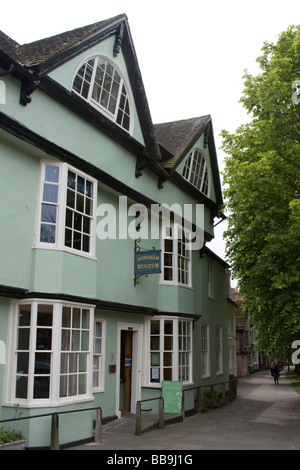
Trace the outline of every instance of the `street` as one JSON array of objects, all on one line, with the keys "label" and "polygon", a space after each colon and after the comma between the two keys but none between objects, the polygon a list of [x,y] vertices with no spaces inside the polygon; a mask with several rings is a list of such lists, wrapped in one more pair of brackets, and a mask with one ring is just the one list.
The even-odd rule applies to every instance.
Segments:
[{"label": "street", "polygon": [[291,381],[282,374],[279,380],[279,385],[275,385],[269,371],[265,370],[254,373],[247,377],[239,379],[238,386],[238,396],[234,401],[222,407],[186,418],[184,422],[168,425],[162,430],[157,429],[144,433],[140,436],[135,436],[133,432],[126,431],[126,420],[122,419],[118,420],[118,431],[109,425],[103,426],[103,442],[97,445],[93,443],[76,447],[75,450],[145,450],[149,451],[190,450],[300,450],[300,397],[292,386]]}]

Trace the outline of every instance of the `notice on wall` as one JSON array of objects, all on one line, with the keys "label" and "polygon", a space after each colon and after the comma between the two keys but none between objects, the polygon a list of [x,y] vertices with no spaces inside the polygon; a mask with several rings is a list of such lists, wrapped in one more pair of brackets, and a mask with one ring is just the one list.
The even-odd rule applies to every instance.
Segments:
[{"label": "notice on wall", "polygon": [[182,413],[182,381],[162,381],[162,396],[164,400],[164,413]]}]

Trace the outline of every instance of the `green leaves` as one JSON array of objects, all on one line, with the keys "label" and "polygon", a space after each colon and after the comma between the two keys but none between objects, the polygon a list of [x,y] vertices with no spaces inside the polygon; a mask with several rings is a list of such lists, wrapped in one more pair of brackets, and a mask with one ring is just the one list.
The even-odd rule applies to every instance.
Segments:
[{"label": "green leaves", "polygon": [[265,43],[262,50],[263,54],[257,59],[263,72],[255,78],[245,72],[245,88],[241,102],[253,117],[251,122],[240,126],[233,135],[224,130],[222,147],[227,154],[224,174],[226,207],[229,214],[228,230],[225,234],[227,245],[227,254],[230,260],[234,277],[239,279],[245,305],[251,316],[258,342],[269,350],[289,348],[293,337],[300,334],[300,149],[300,105],[296,106],[292,103],[292,82],[300,77],[300,27],[291,27],[280,35],[277,44]]}]

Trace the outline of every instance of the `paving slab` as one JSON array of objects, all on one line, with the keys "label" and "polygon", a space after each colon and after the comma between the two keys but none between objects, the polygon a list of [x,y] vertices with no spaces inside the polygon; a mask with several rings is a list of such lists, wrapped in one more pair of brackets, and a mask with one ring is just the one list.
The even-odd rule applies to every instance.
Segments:
[{"label": "paving slab", "polygon": [[224,406],[189,417],[182,422],[178,422],[167,426],[163,429],[153,429],[144,433],[140,436],[134,435],[134,415],[128,415],[103,426],[103,437],[101,445],[92,443],[75,447],[71,450],[140,450],[151,451],[222,450],[300,450],[300,396],[283,373],[279,380],[279,385],[275,385],[269,371],[265,370],[254,373],[247,377],[239,379],[236,399]]}]

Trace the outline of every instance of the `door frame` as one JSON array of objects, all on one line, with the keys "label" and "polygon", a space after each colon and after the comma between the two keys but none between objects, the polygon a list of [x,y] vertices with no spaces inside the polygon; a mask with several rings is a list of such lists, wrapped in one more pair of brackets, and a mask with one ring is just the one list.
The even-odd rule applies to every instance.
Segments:
[{"label": "door frame", "polygon": [[119,418],[121,417],[120,404],[120,368],[121,346],[121,331],[132,331],[132,358],[131,381],[131,401],[130,412],[135,413],[136,411],[136,402],[141,399],[141,381],[142,359],[143,354],[142,350],[143,338],[143,324],[133,323],[118,322],[117,339],[117,358],[116,381],[116,414]]}]

